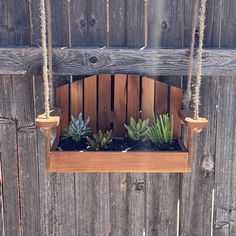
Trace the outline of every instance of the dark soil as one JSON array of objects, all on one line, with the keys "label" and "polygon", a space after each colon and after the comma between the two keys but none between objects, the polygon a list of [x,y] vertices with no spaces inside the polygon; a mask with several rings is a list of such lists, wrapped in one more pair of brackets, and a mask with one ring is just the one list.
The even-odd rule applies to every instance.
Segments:
[{"label": "dark soil", "polygon": [[[173,140],[172,144],[156,145],[149,141],[141,142],[136,142],[130,139],[126,138],[122,139],[113,139],[112,143],[110,144],[106,150],[101,150],[104,151],[155,151],[177,151],[182,149],[179,145],[177,140]],[[59,143],[57,149],[59,151],[94,151],[89,149],[88,148],[88,144],[86,139],[82,139],[81,142],[78,143],[74,141],[70,138],[64,139],[65,138],[60,138]]]}]

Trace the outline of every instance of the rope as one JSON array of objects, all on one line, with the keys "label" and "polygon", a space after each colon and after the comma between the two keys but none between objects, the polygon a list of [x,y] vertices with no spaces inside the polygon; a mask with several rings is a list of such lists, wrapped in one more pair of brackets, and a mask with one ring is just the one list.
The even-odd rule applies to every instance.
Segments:
[{"label": "rope", "polygon": [[192,25],[191,40],[190,48],[189,63],[188,76],[187,85],[187,89],[183,97],[183,104],[184,108],[188,108],[190,106],[191,96],[191,90],[192,78],[193,60],[194,53],[195,39],[195,33],[197,24],[198,10],[198,6],[199,0],[195,0],[194,5],[194,9],[192,21]]},{"label": "rope", "polygon": [[46,26],[47,28],[46,21],[46,15],[45,2],[44,0],[40,0],[40,10],[41,28],[41,38],[42,42],[43,58],[43,72],[44,90],[44,103],[45,115],[47,119],[49,118],[50,110],[50,106],[49,89],[48,70],[48,56],[47,47],[46,30]]},{"label": "rope", "polygon": [[199,19],[199,45],[197,57],[198,61],[197,70],[196,82],[195,87],[194,100],[193,98],[194,104],[194,119],[198,119],[199,117],[200,99],[200,91],[202,75],[202,55],[203,51],[204,33],[205,27],[206,9],[206,4],[207,0],[201,0],[201,7]]},{"label": "rope", "polygon": [[48,32],[48,73],[49,89],[50,103],[51,109],[53,108],[54,100],[53,85],[52,68],[52,31],[51,14],[51,0],[47,0],[46,3],[47,12]]}]

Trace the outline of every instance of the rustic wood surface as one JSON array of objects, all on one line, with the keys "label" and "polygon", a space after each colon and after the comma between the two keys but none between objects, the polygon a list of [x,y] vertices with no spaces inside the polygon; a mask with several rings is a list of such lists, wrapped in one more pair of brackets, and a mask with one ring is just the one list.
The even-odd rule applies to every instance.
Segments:
[{"label": "rustic wood surface", "polygon": [[[19,235],[73,235],[116,235],[120,236],[127,235],[156,235],[198,235],[235,235],[235,152],[235,81],[235,77],[224,77],[235,75],[235,16],[236,2],[232,0],[208,1],[203,74],[207,76],[215,77],[204,77],[202,85],[202,114],[209,118],[209,128],[196,136],[196,145],[192,174],[175,175],[169,174],[57,174],[49,174],[45,172],[44,151],[44,140],[39,129],[35,138],[34,123],[35,117],[43,112],[42,76],[24,76],[28,74],[40,75],[42,63],[40,44],[39,0],[0,1],[0,124],[0,153],[3,177],[2,191],[3,207],[2,227],[6,236]],[[118,73],[150,75],[174,75],[170,77],[156,77],[162,81],[169,81],[171,86],[183,80],[175,75],[187,75],[188,51],[179,47],[189,47],[193,1],[186,0],[148,1],[148,15],[144,15],[144,1],[111,0],[107,1],[83,0],[52,0],[53,30],[54,60],[54,73],[64,75],[72,74],[74,81],[81,77],[77,75],[93,75],[99,73]],[[154,101],[155,112],[168,111],[168,103],[162,107],[159,100]],[[70,77],[57,77],[53,80],[59,85],[69,81]],[[114,85],[119,84],[114,91],[123,91],[128,84],[120,83],[114,79]],[[163,88],[163,98],[168,92],[168,85],[161,86],[159,81],[155,81],[155,86]],[[79,97],[81,106],[78,110],[84,110],[83,95]],[[126,47],[117,49],[101,48],[105,46],[112,47]],[[140,50],[146,43],[151,49]],[[87,46],[90,50],[75,47]],[[114,111],[124,100],[114,106]],[[60,49],[71,44],[72,48]],[[155,50],[159,46],[169,48]],[[148,28],[144,23],[146,17],[148,22]],[[14,45],[12,49],[6,49],[10,45]],[[179,198],[180,211],[177,210]],[[127,117],[118,117],[120,121]],[[128,46],[136,48],[127,50]],[[139,54],[134,55],[138,48]],[[119,68],[114,64],[119,63]],[[95,46],[100,48],[91,49]]]},{"label": "rustic wood surface", "polygon": [[[189,49],[165,49],[151,48],[143,49],[109,48],[104,47],[96,48],[90,47],[86,48],[75,48],[64,47],[62,48],[53,48],[53,74],[58,75],[91,75],[99,73],[113,73],[136,74],[154,76],[158,75],[162,76],[171,75],[188,75],[188,69]],[[25,47],[13,47],[11,48],[0,47],[0,75],[8,74],[37,75],[41,74],[42,62],[42,53],[40,48],[27,46]],[[235,75],[236,67],[236,50],[231,48],[225,48],[221,49],[203,49],[203,75],[208,76],[214,75],[227,76]],[[195,55],[193,66],[193,75],[196,75],[196,65],[197,60]]]}]

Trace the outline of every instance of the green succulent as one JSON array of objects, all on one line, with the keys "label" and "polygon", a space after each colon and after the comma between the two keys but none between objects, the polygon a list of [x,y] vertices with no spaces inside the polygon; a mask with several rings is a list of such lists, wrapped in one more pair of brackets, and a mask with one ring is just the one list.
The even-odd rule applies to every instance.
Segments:
[{"label": "green succulent", "polygon": [[82,117],[82,113],[80,113],[77,120],[72,115],[70,124],[67,130],[66,128],[65,131],[64,138],[72,138],[74,141],[79,142],[80,142],[82,138],[86,135],[91,132],[91,128],[87,126],[90,120],[90,117],[87,118],[85,122]]},{"label": "green succulent", "polygon": [[163,115],[155,116],[154,114],[153,122],[152,126],[148,128],[147,135],[150,140],[155,144],[164,144],[171,143],[173,139],[173,117],[172,115],[164,114]]},{"label": "green succulent", "polygon": [[140,141],[140,140],[144,141],[146,139],[147,135],[146,135],[148,128],[149,119],[143,121],[140,119],[137,121],[133,118],[131,116],[130,120],[130,124],[129,126],[125,124],[124,125],[128,132],[128,134],[129,138],[135,141]]},{"label": "green succulent", "polygon": [[93,134],[93,138],[87,137],[86,137],[89,143],[89,148],[93,149],[94,150],[98,150],[96,151],[107,149],[109,144],[112,142],[112,130],[108,131],[107,130],[104,134],[100,129],[98,132],[99,133]]}]

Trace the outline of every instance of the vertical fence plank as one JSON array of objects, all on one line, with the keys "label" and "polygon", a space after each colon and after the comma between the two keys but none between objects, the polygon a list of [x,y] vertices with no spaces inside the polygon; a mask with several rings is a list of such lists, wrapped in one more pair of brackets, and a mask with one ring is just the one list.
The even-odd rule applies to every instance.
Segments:
[{"label": "vertical fence plank", "polygon": [[115,75],[114,88],[114,111],[113,128],[113,132],[114,136],[119,137],[124,137],[125,135],[125,129],[123,124],[126,122],[126,105],[127,97],[126,99],[127,93],[127,76],[125,75],[121,75],[117,74]]},{"label": "vertical fence plank", "polygon": [[146,77],[143,77],[142,80],[142,111],[141,116],[142,114],[142,119],[149,119],[151,122],[152,120],[154,109],[154,80]]},{"label": "vertical fence plank", "polygon": [[86,120],[88,116],[89,118],[90,116],[90,122],[89,124],[92,129],[93,132],[96,132],[97,128],[97,78],[96,76],[93,76],[85,78],[84,85],[84,115]]},{"label": "vertical fence plank", "polygon": [[[179,175],[175,174],[147,174],[146,181],[146,201],[147,217],[146,226],[148,235],[176,235],[177,229],[177,204],[179,196]],[[162,0],[158,1],[152,0],[148,0],[148,35],[147,37],[148,47],[182,47],[183,33],[184,1],[182,0],[173,1],[169,0]],[[160,107],[160,102],[166,101],[166,96],[168,93],[168,89],[167,85],[164,86],[157,81],[156,86],[155,109],[156,113],[159,113],[167,111],[167,103],[163,103],[163,108]],[[156,188],[152,187],[154,186],[159,186]],[[168,221],[168,226],[166,225]]]},{"label": "vertical fence plank", "polygon": [[39,191],[38,170],[37,149],[36,132],[34,128],[22,128],[18,133],[18,144],[19,166],[19,180],[21,193],[22,205],[21,216],[22,214],[22,229],[23,235],[40,235],[39,228],[40,230],[40,219],[39,214],[40,204]]},{"label": "vertical fence plank", "polygon": [[[126,235],[129,227],[128,222],[127,203],[128,199],[127,194],[127,174],[113,173],[110,176],[110,207],[111,229],[111,235],[117,235],[119,236]],[[126,24],[126,0],[109,0],[109,46],[126,46],[126,33],[127,29]],[[124,136],[125,130],[122,123],[126,122],[127,92],[127,79],[126,75],[115,75],[114,86],[114,128],[113,126],[115,136]]]},{"label": "vertical fence plank", "polygon": [[71,115],[75,117],[79,117],[78,116],[83,110],[83,80],[78,80],[78,81],[71,83],[70,88],[70,103]]},{"label": "vertical fence plank", "polygon": [[111,111],[111,75],[107,74],[102,74],[98,76],[98,128],[102,130],[104,132],[111,129],[112,114]]},{"label": "vertical fence plank", "polygon": [[128,75],[128,91],[127,95],[128,99],[127,104],[127,114],[128,122],[130,117],[134,117],[132,118],[137,119],[140,117],[140,76],[132,75]]},{"label": "vertical fence plank", "polygon": [[0,119],[0,148],[2,169],[3,191],[4,191],[3,198],[3,206],[4,224],[5,234],[6,236],[15,235],[20,235],[21,231],[20,226],[20,211],[19,196],[18,173],[17,143],[17,135],[16,124],[11,120],[6,120]]},{"label": "vertical fence plank", "polygon": [[[215,78],[202,78],[201,95],[201,113],[203,116],[208,118],[209,122],[208,128],[201,133],[196,135],[194,143],[195,146],[193,160],[193,169],[191,174],[182,175],[182,178],[180,194],[180,234],[193,235],[191,234],[202,235],[211,235],[211,230],[212,190],[214,187],[214,176],[210,167],[210,172],[203,168],[203,164],[207,162],[209,156],[210,161],[214,159],[215,151],[216,122],[217,118],[216,116],[218,99],[218,88],[219,80],[216,76]],[[219,27],[219,16],[215,15],[215,4],[218,2],[212,1],[208,1],[207,6],[206,36],[204,42],[204,47],[211,47],[213,42],[212,34],[214,29]],[[186,1],[185,8],[185,18],[184,22],[185,28],[184,46],[189,47],[191,35],[191,22],[193,10],[193,1]],[[214,39],[218,42],[217,38]]]},{"label": "vertical fence plank", "polygon": [[56,107],[57,105],[60,109],[61,107],[61,115],[60,124],[58,128],[58,132],[61,134],[62,133],[64,129],[68,127],[69,119],[69,84],[62,86],[57,89],[56,92]]},{"label": "vertical fence plank", "polygon": [[[219,94],[217,120],[216,148],[215,163],[215,189],[216,193],[215,206],[215,224],[214,235],[218,236],[227,235],[236,235],[236,226],[235,222],[236,218],[236,190],[235,192],[236,187],[235,178],[236,180],[235,169],[236,163],[235,159],[236,151],[235,144],[236,146],[236,123],[235,119],[236,97],[236,84],[235,77],[227,77],[219,79]],[[236,47],[236,32],[234,28],[235,18],[236,2],[231,0],[229,1],[215,2],[215,7],[216,11],[214,12],[215,18],[219,21],[217,25],[215,23],[213,32],[215,32],[214,38],[217,46],[224,47]]]},{"label": "vertical fence plank", "polygon": [[171,86],[170,89],[170,114],[173,115],[173,125],[174,123],[173,135],[175,138],[179,138],[181,135],[181,121],[178,115],[178,111],[181,109],[182,105],[182,89]]},{"label": "vertical fence plank", "polygon": [[[110,231],[109,196],[109,174],[84,173],[84,174],[75,174],[76,213],[77,235],[109,235]],[[106,19],[107,1],[103,0],[99,1],[95,0],[73,0],[71,3],[71,24],[72,46],[107,46],[107,24]],[[97,106],[94,106],[94,100],[97,99],[97,81],[96,76],[95,76],[84,79],[84,112],[85,117],[89,115],[92,119],[90,124],[95,132],[96,131],[97,115]],[[91,103],[85,102],[91,100]]]},{"label": "vertical fence plank", "polygon": [[156,115],[163,114],[167,113],[168,111],[168,84],[159,81],[155,81],[155,113]]},{"label": "vertical fence plank", "polygon": [[[142,235],[144,226],[144,174],[110,174],[111,188],[110,192],[111,198],[111,218],[112,222],[111,235]],[[117,1],[113,0],[109,0],[109,23],[110,21],[109,30],[109,46],[119,46],[140,47],[144,47],[144,0],[132,0],[128,1],[122,0]],[[127,86],[128,90],[127,97],[127,120],[131,115],[135,118],[140,117],[140,76],[130,76],[127,80]],[[119,86],[122,88],[122,94],[117,97],[117,94],[114,101],[118,103],[118,98],[124,94],[125,84],[120,82]],[[117,81],[118,82],[115,78],[115,94],[116,92]],[[122,105],[123,103],[125,98],[122,98]],[[124,115],[121,122],[125,119]],[[139,212],[135,210],[139,208]],[[121,110],[125,109],[123,106]],[[116,103],[115,104],[115,111],[116,109]]]}]

